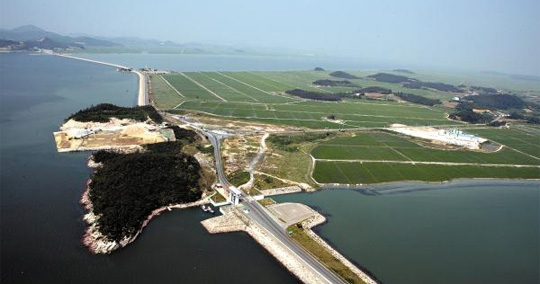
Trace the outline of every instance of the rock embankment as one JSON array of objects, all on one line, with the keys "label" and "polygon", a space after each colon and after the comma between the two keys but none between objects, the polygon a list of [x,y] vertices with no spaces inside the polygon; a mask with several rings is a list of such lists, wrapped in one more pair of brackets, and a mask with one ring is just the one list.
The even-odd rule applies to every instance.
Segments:
[{"label": "rock embankment", "polygon": [[265,196],[270,196],[286,194],[301,192],[303,190],[299,187],[301,186],[288,186],[290,187],[275,188],[263,190],[260,190],[261,193]]},{"label": "rock embankment", "polygon": [[220,233],[238,231],[243,231],[247,233],[257,241],[262,246],[268,251],[290,271],[304,283],[323,283],[318,276],[313,273],[312,270],[308,269],[302,261],[294,254],[266,231],[256,224],[249,221],[237,208],[229,207],[226,211],[224,215],[208,219],[201,222],[202,225],[211,233]]},{"label": "rock embankment", "polygon": [[301,223],[307,234],[315,241],[329,252],[338,260],[351,270],[355,274],[367,284],[377,284],[377,282],[351,262],[338,252],[334,249],[325,241],[319,236],[310,229],[316,226],[322,224],[326,221],[325,217],[319,214],[302,222]]},{"label": "rock embankment", "polygon": [[[221,208],[224,215],[207,219],[200,223],[206,228],[209,233],[223,233],[228,232],[243,231],[247,233],[252,237],[301,281],[305,283],[324,283],[319,276],[314,273],[312,269],[309,269],[299,257],[282,244],[269,233],[254,222],[250,222],[248,218],[240,212],[238,208],[231,206]],[[316,215],[302,222],[303,226],[311,237],[332,253],[332,255],[341,261],[368,284],[376,284],[377,282],[372,279],[344,257],[332,248],[310,229],[326,221],[325,217],[317,213]]]},{"label": "rock embankment", "polygon": [[134,241],[152,219],[158,216],[165,211],[170,211],[173,209],[181,209],[198,206],[209,203],[208,199],[202,198],[201,200],[189,203],[178,204],[166,206],[153,210],[151,214],[146,219],[137,233],[130,237],[127,237],[118,242],[107,238],[107,237],[100,232],[98,222],[99,216],[95,215],[93,211],[93,207],[89,195],[91,179],[87,181],[87,187],[82,196],[80,202],[88,212],[83,216],[83,220],[89,225],[82,239],[83,244],[94,254],[108,254],[118,249],[126,246]]}]

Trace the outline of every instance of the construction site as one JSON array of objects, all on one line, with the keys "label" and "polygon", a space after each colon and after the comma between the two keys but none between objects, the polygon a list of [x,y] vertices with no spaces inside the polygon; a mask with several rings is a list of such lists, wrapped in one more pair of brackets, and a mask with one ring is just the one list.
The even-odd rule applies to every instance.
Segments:
[{"label": "construction site", "polygon": [[70,119],[60,127],[60,131],[53,133],[58,152],[85,151],[90,150],[113,149],[121,148],[124,149],[136,148],[144,144],[150,144],[171,141],[176,141],[173,130],[163,125],[159,125],[127,119],[120,120],[112,117],[109,122],[104,123],[98,122],[81,122]]}]

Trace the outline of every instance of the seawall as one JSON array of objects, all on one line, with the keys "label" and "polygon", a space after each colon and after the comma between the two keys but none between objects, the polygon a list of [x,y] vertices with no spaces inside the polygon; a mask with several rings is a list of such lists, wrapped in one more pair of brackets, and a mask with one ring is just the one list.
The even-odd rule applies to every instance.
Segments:
[{"label": "seawall", "polygon": [[148,97],[147,78],[145,74],[133,68],[117,64],[111,63],[95,60],[78,57],[70,55],[64,54],[53,53],[53,55],[66,58],[78,60],[98,64],[104,65],[116,68],[125,69],[131,69],[130,73],[131,72],[138,76],[139,84],[137,95],[137,106],[143,106],[148,104]]}]

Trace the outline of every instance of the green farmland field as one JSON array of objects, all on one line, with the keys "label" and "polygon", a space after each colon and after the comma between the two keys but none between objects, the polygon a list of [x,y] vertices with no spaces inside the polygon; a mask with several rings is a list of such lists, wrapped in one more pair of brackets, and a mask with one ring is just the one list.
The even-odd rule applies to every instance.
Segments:
[{"label": "green farmland field", "polygon": [[[330,72],[310,71],[289,71],[285,72],[196,72],[174,73],[162,76],[151,76],[152,101],[161,109],[180,114],[193,113],[223,119],[272,124],[297,128],[338,130],[356,128],[354,135],[340,134],[313,147],[310,153],[316,160],[312,176],[320,183],[371,183],[406,180],[442,181],[457,178],[540,178],[540,129],[526,125],[518,125],[509,129],[490,128],[483,126],[464,124],[447,119],[448,114],[454,111],[439,104],[431,107],[405,102],[392,101],[393,97],[388,97],[384,100],[373,100],[362,97],[358,98],[349,97],[340,102],[314,101],[288,95],[285,91],[295,89],[317,92],[323,95],[340,92],[352,92],[360,88],[375,86],[391,89],[395,92],[405,92],[442,100],[451,98],[457,94],[429,89],[408,89],[399,84],[379,82],[366,78],[374,72],[350,72],[363,78],[348,80],[356,85],[352,87],[313,86],[313,81],[322,79],[333,80],[343,80],[329,75]],[[417,126],[459,127],[470,133],[484,137],[504,146],[499,152],[491,153],[427,146],[422,142],[387,132],[374,130],[387,127],[395,123]]]},{"label": "green farmland field", "polygon": [[[521,147],[522,152],[514,150],[526,144],[531,147],[534,137],[528,136],[522,130],[516,130],[488,129],[471,129],[471,132],[482,132],[487,137],[505,138],[497,141],[509,141],[509,146],[495,153],[486,153],[464,150],[445,150],[430,148],[417,144],[410,140],[394,134],[383,132],[367,132],[357,133],[352,136],[335,138],[324,141],[312,150],[311,154],[316,160],[313,178],[320,183],[340,183],[361,184],[408,180],[431,181],[444,181],[459,178],[509,178],[540,179],[540,158],[536,158],[525,152],[526,148]],[[508,138],[505,134],[512,134],[512,138]],[[519,168],[513,165],[526,165]],[[433,162],[439,164],[425,164]]]},{"label": "green farmland field", "polygon": [[495,153],[487,153],[464,150],[450,150],[432,149],[415,144],[406,139],[393,134],[385,133],[359,133],[354,137],[333,139],[325,142],[313,149],[312,154],[314,158],[319,159],[344,160],[374,160],[397,161],[437,162],[460,163],[489,164],[508,164],[531,165],[540,165],[540,158],[534,158],[509,148],[505,148]]},{"label": "green farmland field", "polygon": [[458,178],[507,178],[540,179],[540,168],[493,167],[473,166],[420,165],[381,163],[337,162],[317,162],[313,174],[314,179],[320,183],[336,183],[365,184],[408,180],[429,181],[445,181]]},{"label": "green farmland field", "polygon": [[[380,83],[369,80],[365,82],[356,82],[358,87],[322,87],[313,85],[312,82],[319,79],[337,80],[326,72],[304,71],[294,72],[196,72],[174,73],[162,76],[152,76],[153,98],[158,107],[165,110],[175,110],[202,113],[215,116],[289,126],[330,129],[349,128],[373,128],[384,127],[394,123],[403,123],[411,125],[453,125],[458,124],[445,118],[449,110],[442,107],[429,107],[407,103],[361,99],[348,99],[338,103],[334,102],[312,101],[290,96],[285,91],[297,88],[322,93],[351,92],[359,87],[371,86]],[[327,116],[335,116],[339,123],[326,120]],[[165,79],[176,91],[165,84]],[[447,96],[441,92],[440,97]]]}]

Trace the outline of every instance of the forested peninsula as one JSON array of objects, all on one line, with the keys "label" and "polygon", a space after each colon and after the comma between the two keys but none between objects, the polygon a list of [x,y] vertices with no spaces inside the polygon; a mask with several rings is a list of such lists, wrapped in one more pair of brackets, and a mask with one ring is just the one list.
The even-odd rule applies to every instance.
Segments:
[{"label": "forested peninsula", "polygon": [[[203,171],[197,159],[183,150],[186,145],[190,145],[202,139],[193,131],[174,126],[169,126],[174,133],[175,141],[142,145],[139,149],[121,150],[101,150],[94,153],[89,159],[89,165],[94,169],[81,200],[88,212],[83,219],[90,225],[83,239],[83,243],[94,253],[109,253],[130,243],[135,239],[150,219],[158,215],[169,206],[190,204],[201,200],[204,190],[207,186],[203,181]],[[99,105],[79,112],[71,117],[92,117],[98,119],[107,118],[111,115],[127,116],[131,117],[143,115],[140,119],[163,120],[161,116],[151,107],[122,108],[110,105]]]}]

